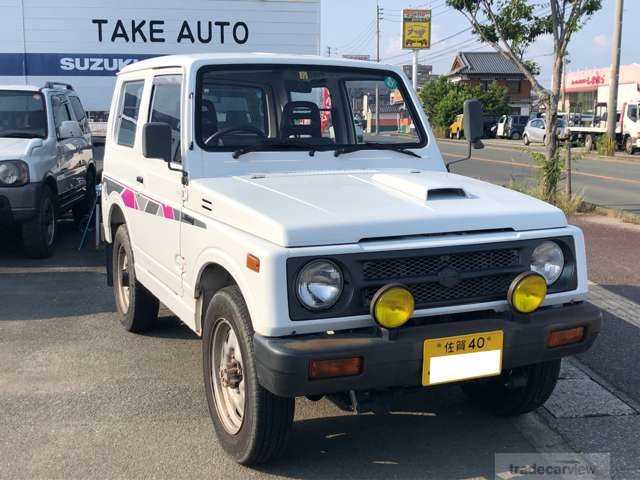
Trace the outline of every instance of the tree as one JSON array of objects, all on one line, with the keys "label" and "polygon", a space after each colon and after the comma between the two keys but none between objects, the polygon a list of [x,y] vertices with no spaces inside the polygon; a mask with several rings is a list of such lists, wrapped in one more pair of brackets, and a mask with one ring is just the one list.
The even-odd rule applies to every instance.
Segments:
[{"label": "tree", "polygon": [[[447,4],[464,14],[472,25],[474,34],[514,63],[530,82],[546,109],[546,134],[548,141],[545,161],[549,163],[550,170],[555,170],[560,161],[555,131],[565,56],[573,34],[580,29],[591,16],[601,8],[601,0],[447,0]],[[524,58],[528,49],[534,41],[545,35],[552,35],[554,51],[551,88],[547,89],[540,84],[535,76],[537,68],[534,63]],[[546,176],[542,178],[545,197],[553,203],[556,199],[558,176]]]},{"label": "tree", "polygon": [[464,101],[471,98],[476,98],[482,102],[484,111],[487,115],[502,115],[509,112],[509,102],[506,88],[493,81],[487,90],[483,90],[478,86],[467,86],[462,84],[449,82],[444,76],[424,85],[420,93],[420,97],[426,111],[433,125],[443,129],[449,127],[457,115],[462,113]]}]

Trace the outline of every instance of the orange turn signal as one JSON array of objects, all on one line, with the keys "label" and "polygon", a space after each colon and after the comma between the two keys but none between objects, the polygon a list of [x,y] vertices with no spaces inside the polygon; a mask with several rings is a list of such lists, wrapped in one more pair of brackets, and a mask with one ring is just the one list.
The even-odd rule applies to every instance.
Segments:
[{"label": "orange turn signal", "polygon": [[253,271],[258,272],[260,271],[260,259],[257,257],[251,254],[247,254],[246,260],[246,264],[247,268]]},{"label": "orange turn signal", "polygon": [[340,377],[353,376],[361,374],[362,373],[363,361],[362,357],[352,357],[351,358],[324,360],[312,360],[309,365],[309,379],[313,380]]},{"label": "orange turn signal", "polygon": [[578,343],[583,340],[585,332],[585,327],[582,326],[574,328],[565,330],[554,331],[550,333],[547,342],[547,346],[551,348],[558,347],[571,344]]}]

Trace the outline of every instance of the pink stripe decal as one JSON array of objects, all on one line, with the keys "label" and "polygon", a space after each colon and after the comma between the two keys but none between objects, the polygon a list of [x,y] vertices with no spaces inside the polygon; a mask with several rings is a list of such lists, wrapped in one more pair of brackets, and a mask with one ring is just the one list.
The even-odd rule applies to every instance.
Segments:
[{"label": "pink stripe decal", "polygon": [[122,198],[124,203],[126,207],[134,209],[137,209],[137,206],[134,192],[133,191],[129,189],[125,189],[122,193]]},{"label": "pink stripe decal", "polygon": [[174,211],[172,207],[166,205],[162,205],[163,209],[164,217],[168,219],[175,219],[174,215]]}]

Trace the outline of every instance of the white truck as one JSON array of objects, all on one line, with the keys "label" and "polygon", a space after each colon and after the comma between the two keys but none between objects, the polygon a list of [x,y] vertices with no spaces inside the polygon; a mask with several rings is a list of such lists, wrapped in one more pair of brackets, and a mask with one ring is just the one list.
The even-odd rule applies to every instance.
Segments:
[{"label": "white truck", "polygon": [[[639,116],[640,98],[623,103],[620,112],[617,113],[616,134],[616,139],[617,147],[630,155],[634,154],[640,147],[640,120]],[[608,129],[607,124],[608,113],[607,110],[607,104],[602,102],[596,104],[594,111],[593,119],[588,126],[570,126],[569,129],[571,137],[584,142],[585,148],[588,151],[593,150],[598,138],[607,134]]]},{"label": "white truck", "polygon": [[[448,172],[417,96],[400,68],[352,60],[268,54],[222,55],[206,54],[157,58],[126,67],[118,76],[106,136],[102,203],[109,275],[123,326],[134,333],[153,328],[161,301],[202,339],[205,392],[218,441],[237,462],[250,465],[274,459],[284,451],[294,415],[295,397],[305,396],[316,401],[323,396],[356,413],[375,408],[387,393],[456,382],[474,399],[505,416],[531,411],[546,402],[557,381],[561,358],[588,350],[601,329],[601,313],[585,301],[588,288],[584,239],[580,229],[570,226],[561,210],[514,191]],[[398,90],[412,128],[358,136],[351,106],[375,88]],[[481,110],[471,101],[465,109],[465,134],[475,144],[482,134]]]}]

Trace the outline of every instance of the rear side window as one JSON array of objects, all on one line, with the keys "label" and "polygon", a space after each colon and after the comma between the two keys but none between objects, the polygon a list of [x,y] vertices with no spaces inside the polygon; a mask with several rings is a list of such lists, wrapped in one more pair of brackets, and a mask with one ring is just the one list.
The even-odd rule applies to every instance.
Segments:
[{"label": "rear side window", "polygon": [[78,122],[82,122],[86,117],[86,114],[78,97],[73,97],[72,95],[69,99],[70,103],[75,115]]},{"label": "rear side window", "polygon": [[124,146],[133,147],[139,114],[140,106],[144,85],[144,81],[140,81],[126,82],[123,84],[118,117],[117,122],[117,132],[116,130],[117,143]]},{"label": "rear side window", "polygon": [[171,128],[172,134],[172,157],[174,162],[181,162],[180,134],[181,130],[180,114],[181,110],[181,91],[182,75],[165,75],[155,77],[154,82],[150,114],[150,122],[160,122],[168,124]]}]

